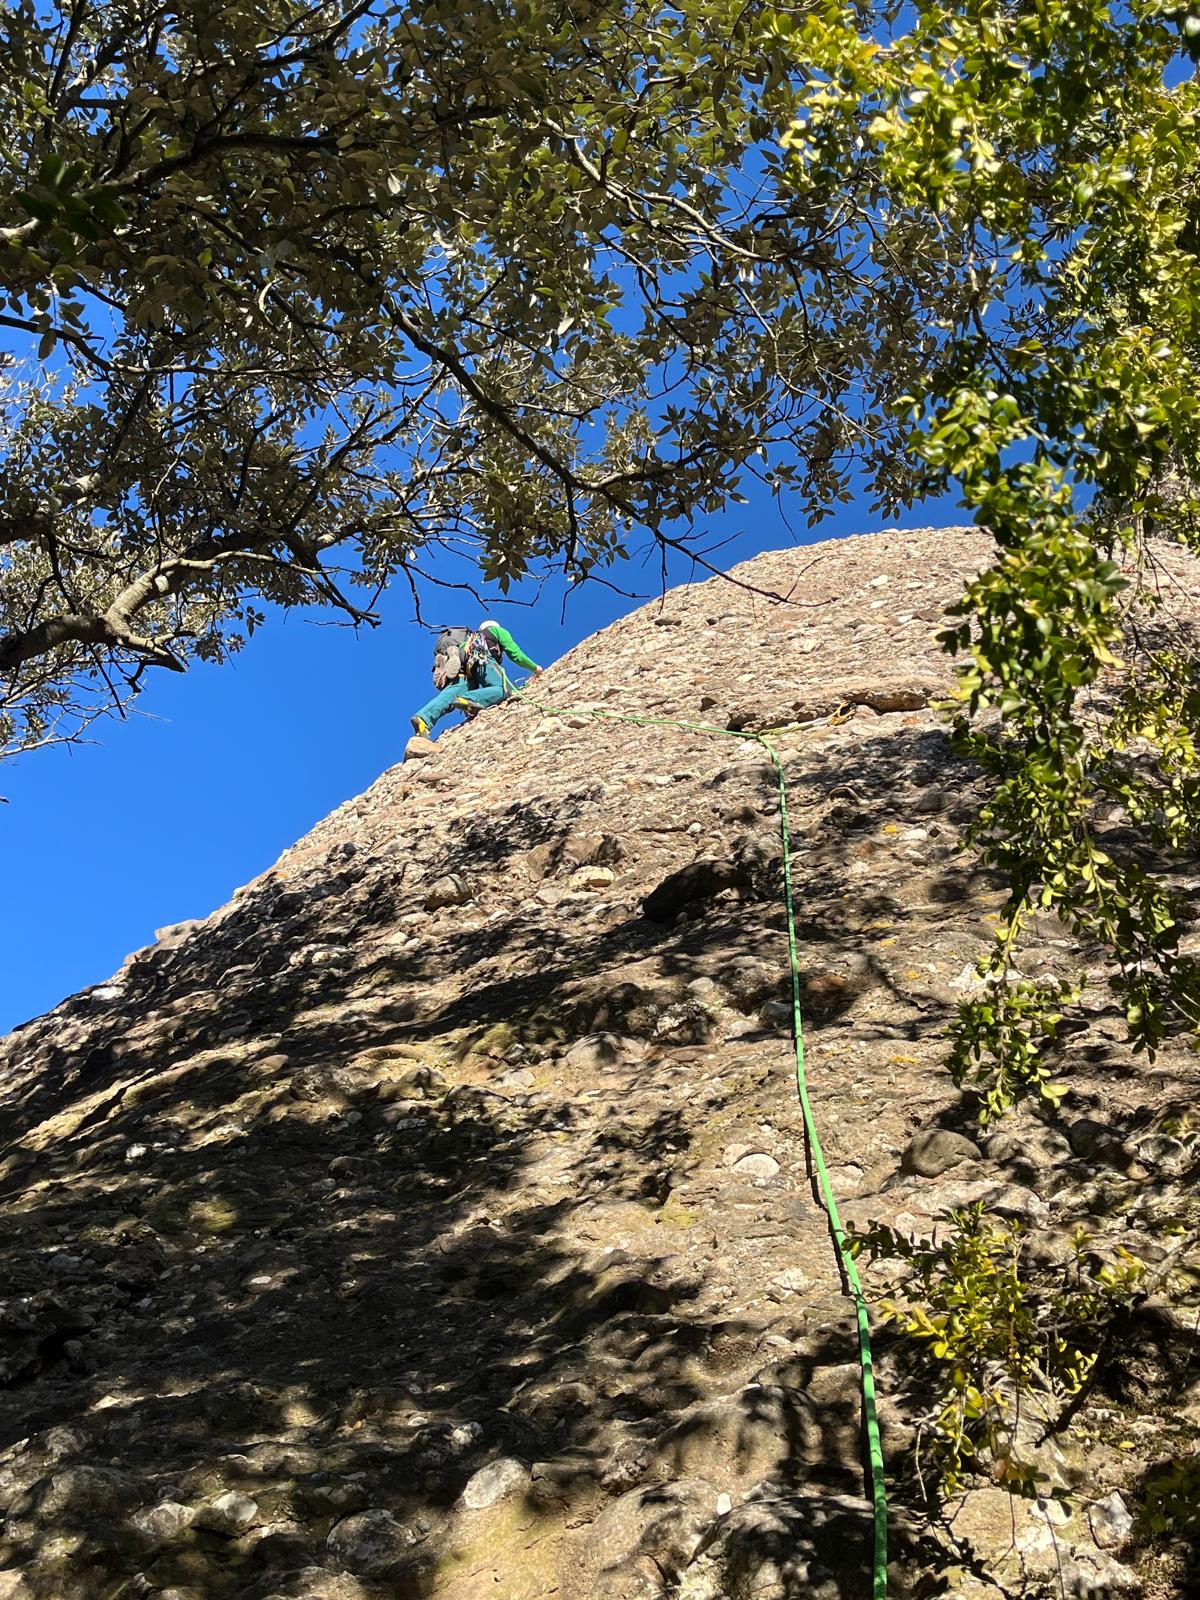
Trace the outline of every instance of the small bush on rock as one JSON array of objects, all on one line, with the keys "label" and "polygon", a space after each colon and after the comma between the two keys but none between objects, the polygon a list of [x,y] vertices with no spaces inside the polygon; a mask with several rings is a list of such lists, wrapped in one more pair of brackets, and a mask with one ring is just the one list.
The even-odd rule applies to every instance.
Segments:
[{"label": "small bush on rock", "polygon": [[878,1224],[851,1237],[855,1252],[904,1263],[893,1297],[880,1302],[885,1318],[918,1343],[927,1358],[936,1395],[931,1412],[932,1444],[929,1455],[941,1491],[955,1494],[970,1468],[986,1464],[997,1481],[1025,1494],[1037,1491],[1038,1463],[1018,1433],[1024,1404],[1035,1396],[1059,1406],[1078,1394],[1088,1381],[1108,1327],[1138,1292],[1145,1266],[1123,1250],[1117,1265],[1103,1265],[1090,1277],[1085,1266],[1087,1235],[1079,1234],[1074,1259],[1063,1269],[1031,1270],[1022,1259],[1025,1226],[1016,1222],[994,1223],[985,1218],[982,1202],[949,1212],[942,1236],[915,1241],[892,1227]]}]

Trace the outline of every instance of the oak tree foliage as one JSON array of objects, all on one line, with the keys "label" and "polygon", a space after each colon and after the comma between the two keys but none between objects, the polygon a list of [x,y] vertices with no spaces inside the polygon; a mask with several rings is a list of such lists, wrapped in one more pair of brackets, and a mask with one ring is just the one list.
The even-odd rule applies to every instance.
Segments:
[{"label": "oak tree foliage", "polygon": [[416,582],[438,547],[464,553],[501,586],[555,562],[580,579],[647,537],[687,544],[697,519],[726,501],[749,470],[789,489],[798,515],[822,513],[862,463],[885,499],[902,492],[903,458],[882,398],[921,361],[903,306],[876,299],[865,266],[837,248],[840,205],[810,204],[786,185],[782,143],[802,80],[790,44],[760,0],[732,9],[720,0],[315,0],[201,0],[182,9],[154,0],[21,1],[0,20],[0,347],[10,352],[0,423],[0,746],[23,747],[69,731],[155,667],[223,656],[264,620],[265,606],[324,601],[353,620],[368,617],[376,587],[399,575]]},{"label": "oak tree foliage", "polygon": [[[1070,1085],[1071,1046],[1062,1024],[1078,1012],[1083,975],[1040,981],[1022,975],[1025,935],[1057,917],[1108,978],[1110,993],[1086,996],[1094,1012],[1120,1008],[1135,1051],[1200,1044],[1200,970],[1194,892],[1200,817],[1200,622],[1161,605],[1166,541],[1200,555],[1200,86],[1189,64],[1200,57],[1200,11],[1154,0],[923,0],[864,19],[851,5],[828,4],[791,34],[810,75],[790,140],[799,197],[855,188],[861,200],[844,236],[874,243],[883,281],[913,284],[909,239],[939,230],[950,270],[970,289],[957,316],[913,314],[938,330],[939,350],[901,404],[911,428],[905,447],[926,492],[956,491],[995,541],[994,560],[968,586],[942,638],[960,658],[954,737],[988,779],[973,838],[1011,887],[994,947],[950,1032],[954,1079],[975,1088],[985,1122],[1031,1096],[1050,1117]],[[1022,1234],[972,1212],[940,1218],[936,1239],[915,1244],[886,1227],[858,1237],[857,1246],[890,1259],[899,1294],[884,1310],[926,1353],[942,1394],[929,1420],[950,1487],[965,1463],[1032,1494],[1040,1468],[1017,1424],[1037,1399],[1053,1431],[1067,1428],[1131,1304],[1155,1288],[1193,1302],[1200,1210],[1185,1181],[1173,1197],[1149,1186],[1139,1204],[1169,1244],[1155,1269],[1127,1255],[1096,1271],[1082,1233],[1076,1260],[1054,1270],[1024,1259]],[[1187,1494],[1164,1488],[1155,1526],[1186,1528]],[[1198,1132],[1185,1113],[1172,1124],[1197,1172]]]},{"label": "oak tree foliage", "polygon": [[955,1036],[956,1075],[979,1081],[992,1115],[1029,1090],[1053,1098],[1051,1049],[1070,986],[1027,982],[1018,976],[1021,933],[1033,916],[1055,913],[1114,958],[1113,982],[1136,1046],[1154,1049],[1168,1031],[1195,1031],[1200,1020],[1200,967],[1180,945],[1187,912],[1152,865],[1192,849],[1200,820],[1200,705],[1196,632],[1152,626],[1161,540],[1200,550],[1200,83],[1175,69],[1200,30],[1200,16],[1155,2],[1115,9],[1099,0],[925,2],[890,32],[883,12],[863,31],[852,7],[831,6],[803,21],[793,38],[812,75],[791,136],[796,191],[803,199],[859,182],[858,234],[894,242],[880,272],[900,285],[913,279],[901,241],[936,225],[970,294],[939,328],[940,347],[926,379],[902,401],[912,428],[907,447],[927,492],[955,489],[996,541],[996,561],[969,586],[943,642],[967,657],[959,676],[958,741],[992,779],[975,837],[1013,888],[981,998],[964,1005]]}]

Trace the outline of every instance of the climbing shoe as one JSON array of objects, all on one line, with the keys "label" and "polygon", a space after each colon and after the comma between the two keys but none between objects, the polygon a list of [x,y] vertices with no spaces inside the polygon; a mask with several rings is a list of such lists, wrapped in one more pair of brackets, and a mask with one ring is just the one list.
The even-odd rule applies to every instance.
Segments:
[{"label": "climbing shoe", "polygon": [[412,726],[415,734],[420,737],[429,737],[430,733],[429,725],[418,715],[413,715],[410,720]]},{"label": "climbing shoe", "polygon": [[464,696],[457,696],[453,702],[454,708],[462,710],[466,716],[470,719],[477,715],[480,708]]}]

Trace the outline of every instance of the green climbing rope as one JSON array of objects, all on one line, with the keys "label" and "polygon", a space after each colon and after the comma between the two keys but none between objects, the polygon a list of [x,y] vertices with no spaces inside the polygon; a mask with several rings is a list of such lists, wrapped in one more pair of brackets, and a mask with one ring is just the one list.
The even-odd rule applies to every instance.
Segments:
[{"label": "green climbing rope", "polygon": [[854,1303],[857,1323],[861,1389],[873,1510],[873,1600],[887,1600],[887,1510],[885,1474],[879,1428],[867,1305],[862,1283],[845,1233],[827,1169],[809,1095],[805,1062],[802,1012],[785,770],[768,734],[724,728],[709,724],[615,712],[593,707],[551,707],[533,699],[510,681],[501,667],[506,688],[516,698],[546,716],[572,715],[645,727],[665,727],[757,744],[769,757],[778,783],[788,952],[791,981],[796,1085],[812,1164],[847,1293]]}]

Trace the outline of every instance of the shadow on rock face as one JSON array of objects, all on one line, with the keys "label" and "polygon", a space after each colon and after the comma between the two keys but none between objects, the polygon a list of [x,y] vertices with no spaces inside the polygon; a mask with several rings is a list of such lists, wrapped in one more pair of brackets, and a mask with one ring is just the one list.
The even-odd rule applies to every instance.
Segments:
[{"label": "shadow on rock face", "polygon": [[[781,1491],[777,1496],[765,1484],[754,1498],[731,1510],[691,1563],[677,1592],[678,1600],[723,1600],[727,1596],[751,1596],[760,1600],[869,1600],[872,1593],[873,1518],[870,1504],[853,1496]],[[889,1532],[892,1555],[888,1575],[888,1594],[899,1597],[911,1594],[917,1543],[903,1522],[895,1520]]]},{"label": "shadow on rock face", "polygon": [[[9,1169],[14,1205],[1,1241],[14,1294],[0,1323],[13,1388],[0,1395],[0,1487],[8,1506],[0,1558],[21,1579],[13,1600],[124,1600],[133,1580],[195,1600],[442,1595],[473,1600],[485,1556],[524,1571],[528,1542],[548,1527],[560,1587],[590,1572],[591,1594],[640,1592],[602,1576],[601,1533],[584,1554],[566,1556],[571,1522],[606,1515],[615,1528],[641,1528],[637,1571],[646,1595],[717,1514],[718,1494],[768,1468],[789,1477],[835,1455],[816,1418],[804,1436],[805,1466],[791,1465],[801,1433],[768,1395],[712,1400],[759,1364],[768,1322],[752,1324],[732,1365],[710,1362],[729,1343],[725,1318],[699,1301],[700,1277],[672,1254],[666,1230],[636,1257],[581,1253],[577,1235],[592,1188],[652,1232],[669,1209],[673,1164],[687,1159],[690,1137],[674,1111],[627,1129],[614,1118],[596,1140],[563,1142],[568,1110],[471,1082],[456,1085],[405,1036],[329,1061],[328,1022],[280,1019],[285,1037],[165,1055],[163,1070],[108,1098],[101,1137],[71,1110],[31,1167]],[[554,1483],[558,1498],[511,1488],[492,1506],[462,1504],[475,1475],[501,1460],[521,1462],[526,1485]],[[670,1478],[715,1477],[702,1494]],[[647,1171],[662,1173],[662,1194],[645,1195]],[[550,1590],[488,1588],[533,1600]],[[641,1046],[616,1055],[637,1073]],[[600,1082],[613,1065],[598,1058],[587,1068]],[[561,1183],[560,1152],[571,1157],[570,1183]],[[620,1497],[644,1494],[636,1515]]]},{"label": "shadow on rock face", "polygon": [[[802,1013],[812,1034],[813,1090],[834,1184],[864,1221],[895,1198],[915,1221],[935,1196],[985,1194],[1038,1220],[1057,1196],[1037,1167],[1102,1166],[1088,1203],[1119,1216],[1126,1155],[1179,1183],[1189,1148],[1168,1130],[1122,1124],[1112,1149],[1086,1126],[1129,1067],[1100,1025],[1063,1045],[1091,1076],[1064,1136],[975,1148],[937,1068],[940,1034],[987,939],[998,883],[965,860],[959,828],[975,778],[884,662],[845,725],[787,730],[776,740],[791,786],[786,841],[774,770],[758,751],[659,730],[649,739],[591,722],[548,726],[511,704],[343,808],[211,920],[169,931],[116,975],[0,1045],[8,1146],[0,1159],[0,1271],[0,1597],[10,1600],[844,1600],[870,1593],[870,1556],[855,1338],[808,1175],[793,1075],[791,984],[780,882],[785,847],[796,887]],[[892,1498],[916,1500],[915,1423],[934,1400],[886,1332],[875,1345]],[[1128,1394],[1166,1408],[1158,1374],[1188,1382],[1178,1332],[1147,1322],[1119,1351]],[[784,647],[748,615],[726,630],[732,662],[749,644],[774,671]],[[805,654],[779,670],[770,698],[800,715]],[[713,688],[686,651],[671,691],[686,710]],[[896,1517],[889,1595],[907,1594],[913,1545]],[[856,628],[844,653],[892,652],[905,633]]]}]

